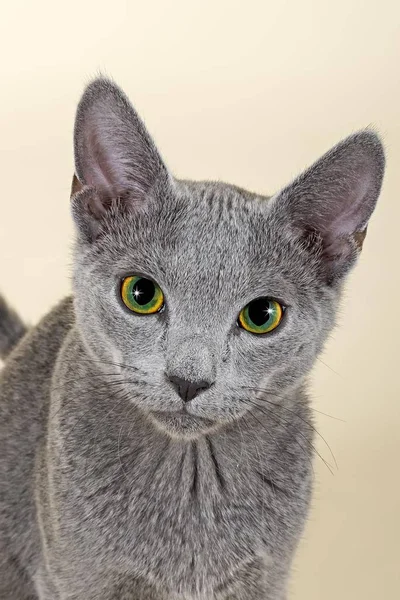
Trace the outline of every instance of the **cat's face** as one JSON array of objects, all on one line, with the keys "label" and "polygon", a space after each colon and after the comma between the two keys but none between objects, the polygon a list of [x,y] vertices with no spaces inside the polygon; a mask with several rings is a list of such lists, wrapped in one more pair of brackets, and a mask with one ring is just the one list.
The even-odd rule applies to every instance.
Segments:
[{"label": "cat's face", "polygon": [[[128,214],[118,234],[115,229],[83,253],[78,253],[75,279],[76,299],[81,328],[96,358],[127,366],[113,368],[122,373],[126,382],[124,388],[147,410],[156,412],[159,421],[176,429],[183,428],[192,431],[241,416],[252,405],[257,390],[264,389],[275,401],[290,386],[297,384],[308,371],[334,319],[337,294],[318,280],[316,262],[279,227],[266,199],[254,199],[230,186],[210,184],[187,184],[178,182],[169,193],[160,194],[145,215]],[[164,294],[164,308],[159,312],[147,315],[138,314],[127,308],[121,300],[121,280],[131,274],[138,274],[157,283]],[[237,324],[239,313],[249,302],[261,297],[276,299],[284,306],[281,323],[270,333],[253,334]],[[209,386],[188,402],[183,401],[171,379],[177,377],[194,382],[208,381]],[[108,365],[106,372],[114,370]]]},{"label": "cat's face", "polygon": [[[115,401],[131,401],[147,412],[159,426],[176,436],[193,436],[234,419],[255,417],[262,406],[257,400],[261,395],[278,404],[288,390],[301,384],[334,323],[342,278],[357,256],[358,246],[379,191],[383,168],[383,156],[378,139],[368,131],[343,143],[342,148],[324,158],[301,178],[270,201],[225,184],[181,182],[169,176],[141,122],[118,89],[107,82],[97,81],[87,91],[78,110],[75,145],[80,190],[73,198],[73,210],[79,233],[76,251],[74,282],[77,319],[85,343],[116,390]],[[156,311],[141,315],[122,293],[124,279],[137,275],[135,293],[152,295],[155,289],[161,298]],[[258,298],[271,308],[263,326],[259,306],[246,312],[256,320],[254,332],[247,330],[240,311]],[[273,306],[280,317],[268,328]],[[323,200],[326,205],[318,210],[315,202]],[[346,172],[347,153],[353,161]]]}]

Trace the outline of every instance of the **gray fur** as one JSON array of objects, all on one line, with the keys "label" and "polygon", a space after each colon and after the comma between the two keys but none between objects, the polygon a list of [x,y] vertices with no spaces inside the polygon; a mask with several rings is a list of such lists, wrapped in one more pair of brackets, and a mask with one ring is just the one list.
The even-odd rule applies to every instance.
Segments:
[{"label": "gray fur", "polygon": [[[18,600],[284,600],[292,558],[306,519],[312,486],[313,426],[304,386],[306,377],[332,328],[344,277],[355,261],[380,190],[384,165],[382,146],[375,134],[367,130],[345,140],[271,200],[224,183],[178,181],[169,174],[148,133],[124,95],[110,82],[101,78],[89,86],[79,106],[75,131],[76,170],[79,184],[71,204],[77,231],[74,265],[74,297],[61,303],[29,333],[5,363],[0,382],[0,598]],[[127,311],[118,297],[121,278],[134,272],[151,277],[164,289],[166,308],[156,315],[142,317]],[[237,327],[237,315],[247,303],[263,294],[276,298],[287,306],[281,325],[269,335],[257,336]],[[186,405],[187,413],[181,414],[183,403],[168,377],[213,383]]]},{"label": "gray fur", "polygon": [[0,359],[4,360],[11,351],[17,344],[26,332],[26,327],[20,318],[13,309],[10,308],[4,299],[0,295]]}]

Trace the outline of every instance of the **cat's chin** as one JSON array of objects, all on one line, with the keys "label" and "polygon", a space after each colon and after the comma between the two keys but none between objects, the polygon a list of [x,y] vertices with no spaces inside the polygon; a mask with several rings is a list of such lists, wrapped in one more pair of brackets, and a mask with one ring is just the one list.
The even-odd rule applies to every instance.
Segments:
[{"label": "cat's chin", "polygon": [[206,433],[214,429],[218,426],[218,423],[214,421],[200,417],[195,416],[185,411],[173,412],[154,411],[150,413],[150,417],[156,426],[173,437],[184,438],[193,438]]}]

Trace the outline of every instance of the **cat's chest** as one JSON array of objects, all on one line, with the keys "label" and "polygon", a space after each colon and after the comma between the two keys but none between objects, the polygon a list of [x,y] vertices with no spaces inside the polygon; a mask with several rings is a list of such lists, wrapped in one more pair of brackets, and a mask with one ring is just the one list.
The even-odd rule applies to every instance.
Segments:
[{"label": "cat's chest", "polygon": [[204,438],[193,442],[177,443],[171,440],[148,447],[140,445],[134,453],[120,440],[119,448],[107,447],[88,456],[88,461],[74,465],[73,480],[63,491],[63,511],[71,532],[78,530],[82,548],[89,546],[108,563],[113,562],[123,568],[161,580],[169,574],[165,569],[166,563],[177,579],[190,580],[207,575],[209,581],[217,579],[221,569],[232,571],[239,565],[263,554],[279,550],[297,527],[306,508],[291,491],[282,487],[281,476],[273,472],[267,456],[262,457],[259,447],[256,453],[210,439]]}]

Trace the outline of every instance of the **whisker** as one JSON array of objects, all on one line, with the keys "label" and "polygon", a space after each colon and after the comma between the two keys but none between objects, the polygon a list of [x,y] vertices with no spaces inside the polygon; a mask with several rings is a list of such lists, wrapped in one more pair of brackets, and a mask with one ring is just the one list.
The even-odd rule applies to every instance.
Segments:
[{"label": "whisker", "polygon": [[[72,428],[72,429],[68,431],[66,436],[64,440],[63,449],[64,451],[65,449],[65,445],[69,440],[71,436],[75,430],[77,426],[81,424],[83,420],[89,413],[93,411],[93,405],[91,405],[86,409],[88,410],[85,410],[83,415],[80,415],[80,417]],[[122,403],[123,399],[119,399],[118,399],[117,395],[112,393],[111,395],[111,399],[113,400],[117,399],[117,401],[119,400],[117,406],[113,404],[112,411],[115,411],[117,407],[118,406]],[[106,390],[99,390],[104,392]],[[102,419],[101,423],[102,423],[104,419]],[[104,393],[103,398],[105,395]],[[108,389],[107,392],[109,392]],[[100,423],[97,424],[100,425]]]},{"label": "whisker", "polygon": [[[331,465],[325,460],[312,443],[312,442],[305,437],[303,433],[297,430],[297,434],[301,436],[305,441],[313,450],[316,454],[323,462],[326,466],[332,475],[334,475],[333,469]],[[268,418],[275,417],[275,419],[278,419],[278,416],[270,410],[270,411],[265,410],[265,407],[262,407],[256,403],[248,399],[246,400],[257,409],[264,413]],[[286,420],[281,416],[285,423],[290,423],[290,421]],[[301,446],[298,441],[298,440],[294,440]],[[279,423],[279,420],[274,421]]]},{"label": "whisker", "polygon": [[335,457],[331,447],[326,440],[313,424],[308,421],[301,416],[295,411],[288,408],[282,405],[272,402],[265,398],[260,398],[260,400],[264,401],[272,405],[283,409],[292,414],[303,422],[313,430],[317,434],[327,447],[334,462],[336,469],[338,469],[338,465]]},{"label": "whisker", "polygon": [[328,449],[331,456],[334,462],[336,469],[338,469],[338,465],[334,454],[329,444],[319,431],[317,430],[315,426],[302,417],[296,412],[281,405],[271,402],[266,399],[261,399],[266,401],[269,404],[282,408],[288,412],[292,413],[294,415],[299,419],[310,427],[319,437],[324,443]]},{"label": "whisker", "polygon": [[[338,469],[338,465],[336,459],[332,450],[330,446],[326,440],[322,435],[316,428],[314,425],[305,419],[295,411],[286,407],[281,404],[276,403],[261,396],[259,399],[272,405],[282,409],[294,415],[312,429],[320,438],[325,444],[328,449],[333,460],[335,464],[336,469]],[[256,390],[258,388],[253,388]]]},{"label": "whisker", "polygon": [[[127,398],[126,399],[127,393],[117,400],[117,405],[114,404],[111,408],[102,418],[96,425],[97,425],[96,430],[96,434],[92,444],[93,447],[97,442],[99,434],[100,427],[112,413],[115,413],[116,411],[122,404]],[[87,466],[89,458],[89,456],[87,456],[85,466],[85,470],[87,473]],[[133,404],[130,408],[131,411],[134,407]]]},{"label": "whisker", "polygon": [[347,421],[338,417],[333,416],[329,414],[314,408],[310,407],[308,407],[316,413],[327,417],[340,422],[345,423]]},{"label": "whisker", "polygon": [[[75,401],[82,396],[88,395],[91,392],[95,391],[102,399],[106,398],[116,402],[97,425],[101,425],[108,416],[129,399],[131,394],[128,391],[117,388],[117,394],[110,389],[110,383],[117,384],[122,387],[122,382],[107,382],[109,383],[93,387],[89,390],[79,390],[79,395],[77,394],[68,397],[69,399]],[[85,418],[93,409],[93,404],[90,404],[84,412],[69,431],[68,431],[66,436],[62,443],[63,452],[65,451],[65,447],[76,428],[83,422]],[[63,407],[62,403],[59,408],[52,416],[52,419],[56,417]],[[123,393],[122,396],[118,396],[118,393]],[[95,442],[98,438],[98,435],[95,436]]]},{"label": "whisker", "polygon": [[60,361],[60,364],[72,364],[75,366],[82,363],[93,364],[101,364],[123,368],[135,371],[139,371],[148,376],[148,371],[146,371],[141,368],[131,365],[124,363],[95,359],[87,358],[83,358],[85,359],[80,358],[79,360],[73,360],[64,359]]},{"label": "whisker", "polygon": [[[313,463],[308,453],[304,447],[302,446],[298,440],[294,440],[298,446],[309,463],[313,473],[313,480],[315,477],[315,473]],[[249,413],[252,417],[256,419],[256,420],[269,435],[271,439],[273,439],[271,435],[267,430],[266,425],[256,418],[254,414],[253,414],[250,409]],[[279,423],[279,420],[274,422]],[[255,408],[261,408],[259,407],[255,406],[257,407]],[[260,410],[260,412],[264,412],[262,411]]]},{"label": "whisker", "polygon": [[[277,485],[275,481],[271,478],[272,473],[270,468],[268,466],[268,478],[263,472],[263,466],[259,460],[260,468],[257,473],[261,480],[272,488],[273,492],[274,499],[276,500],[276,489],[283,494],[289,495],[289,492]],[[304,455],[309,462],[311,467],[313,479],[315,475],[312,462],[307,454],[301,446],[301,448],[303,451]],[[286,461],[284,464],[278,457],[274,457],[273,462],[278,464],[285,469],[287,468]],[[251,415],[254,419],[255,415],[250,411],[243,416],[244,423],[248,428],[247,416]],[[261,423],[262,427],[265,429],[274,444],[274,439],[272,435],[267,431],[265,425]],[[293,484],[295,483],[291,475],[290,479]]]},{"label": "whisker", "polygon": [[119,373],[108,373],[103,374],[97,373],[99,374],[88,374],[84,376],[71,379],[64,380],[62,384],[55,386],[51,387],[49,391],[56,391],[62,389],[67,385],[83,381],[114,376],[121,377]]},{"label": "whisker", "polygon": [[[64,380],[62,384],[51,388],[50,387],[50,392],[60,390],[69,385],[79,382],[87,381],[91,381],[94,379],[100,379],[108,377],[118,377],[119,379],[109,381],[104,381],[103,384],[104,387],[108,386],[130,384],[143,384],[147,386],[151,386],[153,384],[148,384],[146,381],[138,379],[130,379],[122,378],[122,374],[107,373],[109,374],[97,374],[87,375],[83,377],[79,377],[72,379]],[[92,386],[91,385],[90,389],[95,391],[96,387]]]},{"label": "whisker", "polygon": [[333,373],[342,378],[342,375],[336,371],[321,359],[322,358],[317,357],[317,360],[321,363],[327,368],[333,372]]},{"label": "whisker", "polygon": [[[287,396],[278,394],[269,390],[265,388],[261,388],[252,386],[239,386],[240,389],[245,389],[262,392],[274,397],[284,400],[287,400]],[[318,410],[313,407],[308,405],[308,409],[312,411],[327,417],[341,422],[346,423],[345,420]]]}]

